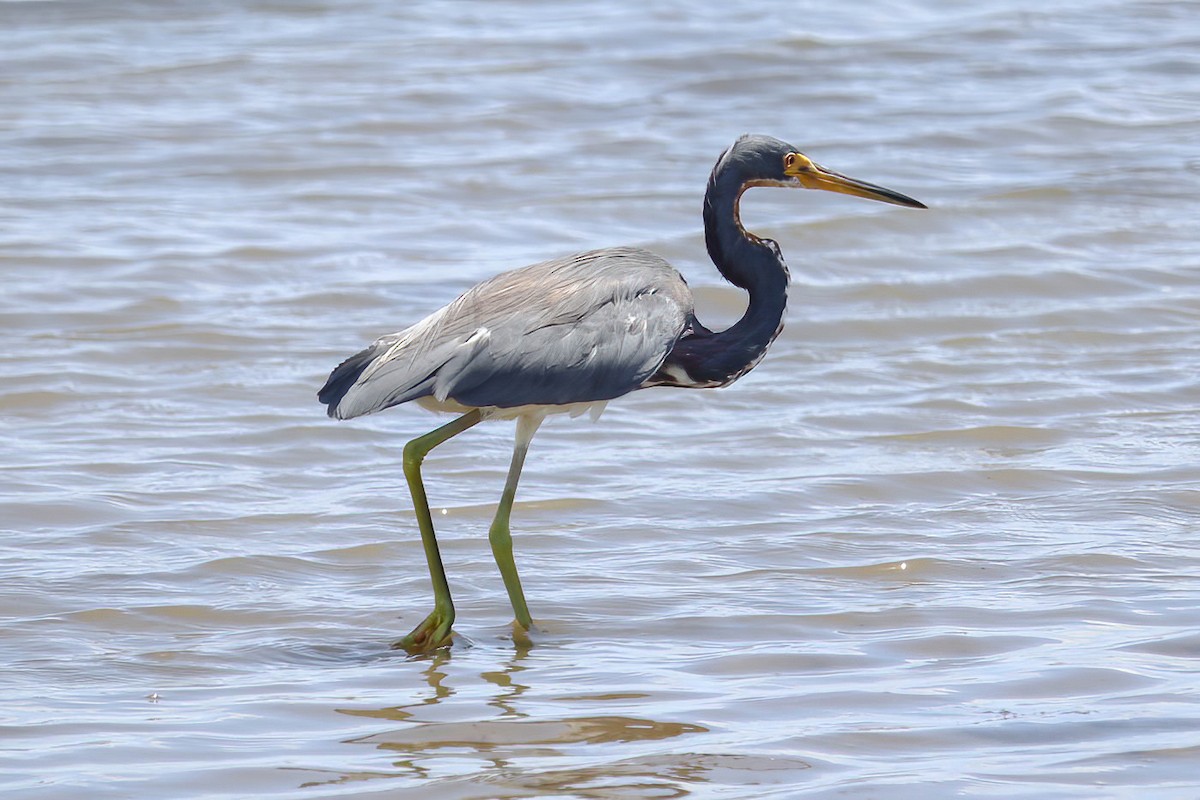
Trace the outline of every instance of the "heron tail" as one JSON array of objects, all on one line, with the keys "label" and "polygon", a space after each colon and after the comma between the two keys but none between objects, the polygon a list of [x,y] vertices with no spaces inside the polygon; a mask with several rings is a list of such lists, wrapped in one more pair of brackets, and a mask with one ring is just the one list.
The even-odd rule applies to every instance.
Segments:
[{"label": "heron tail", "polygon": [[364,371],[378,355],[378,349],[373,345],[346,359],[332,371],[323,387],[318,391],[318,401],[327,406],[327,413],[330,417],[342,419],[356,415],[340,413],[339,405],[358,380]]}]

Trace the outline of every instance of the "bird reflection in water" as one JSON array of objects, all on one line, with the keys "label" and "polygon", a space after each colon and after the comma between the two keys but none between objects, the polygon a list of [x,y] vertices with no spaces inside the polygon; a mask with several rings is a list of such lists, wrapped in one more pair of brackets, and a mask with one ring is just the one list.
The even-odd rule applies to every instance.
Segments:
[{"label": "bird reflection in water", "polygon": [[[593,748],[667,739],[709,731],[701,725],[614,714],[533,719],[521,708],[522,696],[531,688],[517,678],[526,670],[527,648],[515,654],[499,669],[480,673],[480,678],[496,690],[484,701],[491,710],[475,721],[440,721],[437,709],[453,698],[457,717],[470,692],[458,692],[451,683],[452,651],[445,649],[429,655],[422,673],[430,692],[412,703],[376,709],[337,708],[339,714],[396,723],[402,726],[347,740],[350,745],[370,745],[389,756],[388,770],[361,770],[305,782],[302,787],[343,784],[387,779],[407,788],[442,786],[466,783],[523,791],[564,790],[602,781],[610,788],[628,788],[637,797],[644,788],[703,782],[703,768],[684,764],[662,764],[661,760],[620,759],[614,764],[579,767],[581,754],[597,752]],[[609,703],[626,707],[644,702],[647,696],[635,693],[600,693],[552,698],[576,707],[581,703]],[[566,767],[528,770],[531,759],[542,765],[560,760]]]}]

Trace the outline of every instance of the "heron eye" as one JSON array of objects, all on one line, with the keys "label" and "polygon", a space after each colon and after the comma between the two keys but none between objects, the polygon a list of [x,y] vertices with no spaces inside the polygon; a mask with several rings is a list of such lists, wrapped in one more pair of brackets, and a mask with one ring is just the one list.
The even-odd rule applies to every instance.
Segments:
[{"label": "heron eye", "polygon": [[790,153],[785,156],[784,160],[785,168],[791,169],[795,164],[796,158],[795,154]]}]

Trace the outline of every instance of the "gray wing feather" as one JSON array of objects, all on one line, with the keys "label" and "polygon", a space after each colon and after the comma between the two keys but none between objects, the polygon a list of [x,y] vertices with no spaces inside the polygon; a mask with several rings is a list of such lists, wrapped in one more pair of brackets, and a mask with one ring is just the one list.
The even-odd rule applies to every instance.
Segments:
[{"label": "gray wing feather", "polygon": [[633,390],[657,370],[692,317],[691,297],[681,276],[659,257],[636,248],[614,248],[584,253],[507,272],[474,287],[454,302],[406,330],[382,338],[335,370],[321,395],[332,416],[345,419],[429,395],[476,407],[511,407],[529,404],[560,404],[608,400]]}]

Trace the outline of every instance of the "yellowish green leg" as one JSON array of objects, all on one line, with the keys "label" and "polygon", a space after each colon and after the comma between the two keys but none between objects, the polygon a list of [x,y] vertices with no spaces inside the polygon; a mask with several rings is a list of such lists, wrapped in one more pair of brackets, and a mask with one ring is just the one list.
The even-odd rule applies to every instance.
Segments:
[{"label": "yellowish green leg", "polygon": [[435,447],[481,421],[481,412],[475,409],[447,424],[406,444],[403,454],[403,468],[410,490],[432,581],[435,607],[432,613],[409,634],[392,646],[413,653],[427,652],[448,643],[455,614],[446,576],[437,543],[426,494],[420,472],[421,465],[426,455]]},{"label": "yellowish green leg", "polygon": [[510,516],[519,479],[531,439],[544,418],[541,414],[518,417],[514,450],[507,479],[497,511],[489,531],[489,540],[519,626],[526,630],[531,627],[532,622],[514,560],[510,527]]}]

